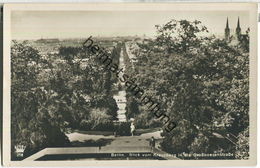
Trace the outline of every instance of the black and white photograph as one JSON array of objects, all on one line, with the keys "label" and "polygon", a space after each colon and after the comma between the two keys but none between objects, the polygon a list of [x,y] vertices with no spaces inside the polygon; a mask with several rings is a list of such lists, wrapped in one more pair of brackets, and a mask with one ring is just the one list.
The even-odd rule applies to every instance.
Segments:
[{"label": "black and white photograph", "polygon": [[254,165],[256,161],[256,37],[257,4],[237,4],[233,3],[203,4],[170,4],[164,3],[152,4],[99,4],[63,5],[35,4],[11,4],[4,6],[4,84],[4,162],[7,166],[27,164],[34,165],[44,165],[52,161],[59,163],[95,164],[99,162],[138,164],[166,165],[205,164],[209,161],[217,165]]}]

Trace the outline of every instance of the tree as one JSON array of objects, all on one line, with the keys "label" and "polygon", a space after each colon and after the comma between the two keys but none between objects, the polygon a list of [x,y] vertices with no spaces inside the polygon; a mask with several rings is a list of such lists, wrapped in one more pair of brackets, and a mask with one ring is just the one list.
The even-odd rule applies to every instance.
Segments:
[{"label": "tree", "polygon": [[92,124],[92,128],[90,129],[95,129],[95,128],[100,126],[101,125],[103,126],[110,122],[111,122],[111,118],[107,113],[105,110],[106,109],[95,108],[97,109],[93,109],[90,114],[89,118],[89,122],[90,120]]},{"label": "tree", "polygon": [[239,134],[238,138],[239,138],[238,142],[238,146],[236,148],[235,157],[238,159],[249,159],[249,128],[247,128]]},{"label": "tree", "polygon": [[[144,86],[155,100],[161,103],[162,110],[166,112],[168,116],[178,122],[176,127],[170,134],[165,132],[162,134],[164,138],[162,145],[163,149],[173,153],[178,152],[187,152],[194,151],[199,152],[212,151],[210,152],[218,151],[220,147],[212,145],[216,138],[213,133],[219,132],[225,136],[229,134],[236,136],[243,131],[248,128],[249,97],[249,56],[246,49],[240,45],[233,46],[222,39],[207,35],[208,31],[206,27],[202,25],[200,21],[195,21],[191,22],[186,20],[173,20],[161,26],[157,26],[157,38],[142,43],[138,43],[139,49],[135,71],[137,82],[139,86]],[[236,150],[234,144],[229,144],[230,147],[223,149],[232,152]],[[148,116],[147,120],[151,119]]]},{"label": "tree", "polygon": [[[45,147],[56,146],[62,146],[69,143],[67,138],[60,128],[62,123],[60,120],[60,115],[56,115],[57,110],[44,105],[49,105],[49,94],[44,87],[39,85],[38,80],[39,75],[44,63],[42,61],[38,51],[25,42],[20,43],[13,41],[11,49],[11,97],[11,140],[12,138],[11,146],[13,150],[16,145],[25,145],[26,147],[24,155],[25,157]],[[16,151],[12,150],[12,159],[17,159],[14,152]]]}]

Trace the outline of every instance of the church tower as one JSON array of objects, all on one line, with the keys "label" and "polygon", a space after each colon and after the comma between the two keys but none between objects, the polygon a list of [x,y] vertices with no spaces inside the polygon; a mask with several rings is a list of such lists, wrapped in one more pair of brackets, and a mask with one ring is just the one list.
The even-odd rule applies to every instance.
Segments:
[{"label": "church tower", "polygon": [[228,17],[227,19],[225,31],[225,40],[228,41],[230,40],[230,30],[229,26]]},{"label": "church tower", "polygon": [[238,20],[236,30],[236,35],[237,39],[240,39],[241,35],[240,21],[238,16]]}]

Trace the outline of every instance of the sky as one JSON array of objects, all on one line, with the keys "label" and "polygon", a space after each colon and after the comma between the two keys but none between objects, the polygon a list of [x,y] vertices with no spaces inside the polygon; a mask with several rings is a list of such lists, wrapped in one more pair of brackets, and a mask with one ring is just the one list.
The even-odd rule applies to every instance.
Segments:
[{"label": "sky", "polygon": [[184,19],[192,21],[197,20],[201,21],[203,25],[205,25],[212,34],[220,35],[224,35],[224,29],[226,25],[227,16],[229,20],[229,27],[234,30],[236,28],[238,16],[240,19],[240,25],[243,33],[245,32],[249,24],[249,13],[246,11],[194,11],[190,12],[186,11],[181,12],[171,11],[13,11],[11,17],[11,33],[12,39],[23,40],[27,39],[54,38],[85,38],[91,36],[109,37],[122,36],[132,36],[136,35],[141,36],[145,35],[150,37],[155,35],[156,33],[155,25],[162,25],[173,19],[179,20]]}]

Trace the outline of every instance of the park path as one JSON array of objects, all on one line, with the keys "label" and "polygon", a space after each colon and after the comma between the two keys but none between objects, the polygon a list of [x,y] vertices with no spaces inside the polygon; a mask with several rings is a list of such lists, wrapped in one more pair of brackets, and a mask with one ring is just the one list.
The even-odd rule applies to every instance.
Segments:
[{"label": "park path", "polygon": [[[116,101],[117,105],[119,109],[117,112],[117,117],[119,122],[125,122],[127,121],[126,116],[126,100],[127,102],[126,97],[126,93],[124,85],[124,82],[121,82],[118,78],[118,87],[120,84],[122,89],[118,91],[118,93],[113,96],[113,97]],[[125,66],[123,54],[123,50],[121,49],[119,60],[119,69],[121,69],[125,70]],[[123,75],[124,71],[123,72],[120,76]]]}]

